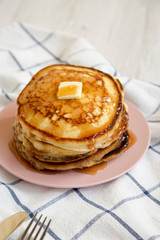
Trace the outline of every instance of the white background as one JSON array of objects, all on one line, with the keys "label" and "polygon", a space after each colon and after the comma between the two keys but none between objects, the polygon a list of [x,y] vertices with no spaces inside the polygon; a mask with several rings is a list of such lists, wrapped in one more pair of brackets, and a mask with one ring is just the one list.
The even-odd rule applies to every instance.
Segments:
[{"label": "white background", "polygon": [[0,0],[0,29],[13,22],[23,22],[50,29],[71,32],[79,35],[85,38],[105,56],[119,71],[121,75],[155,83],[160,83],[160,0],[76,0]]}]

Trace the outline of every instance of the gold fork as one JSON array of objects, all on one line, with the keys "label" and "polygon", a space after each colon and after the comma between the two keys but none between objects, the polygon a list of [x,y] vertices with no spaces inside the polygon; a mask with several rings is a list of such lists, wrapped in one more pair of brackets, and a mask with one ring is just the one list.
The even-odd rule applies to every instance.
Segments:
[{"label": "gold fork", "polygon": [[[19,239],[20,240],[30,240],[33,235],[36,232],[36,234],[32,240],[36,240],[41,230],[42,229],[47,218],[46,216],[41,224],[37,232],[36,231],[36,229],[42,217],[42,213],[40,216],[34,226],[30,233],[29,232],[30,228],[36,217],[38,213],[37,211],[36,213],[28,225],[23,234]],[[51,222],[51,219],[50,219],[47,225],[44,227],[43,232],[39,240],[43,240],[45,236]],[[25,238],[26,237],[28,238]]]}]

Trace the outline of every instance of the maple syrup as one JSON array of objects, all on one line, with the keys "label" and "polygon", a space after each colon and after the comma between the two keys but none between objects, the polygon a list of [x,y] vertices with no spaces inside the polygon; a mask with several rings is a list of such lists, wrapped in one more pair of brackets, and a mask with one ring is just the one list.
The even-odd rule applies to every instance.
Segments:
[{"label": "maple syrup", "polygon": [[77,86],[76,85],[73,85],[69,86],[65,86],[59,89],[57,96],[59,97],[67,95],[75,95],[77,91]]},{"label": "maple syrup", "polygon": [[34,172],[46,174],[52,174],[52,175],[60,173],[62,171],[50,170],[39,170],[35,168],[26,160],[18,154],[16,150],[14,141],[12,139],[9,143],[9,147],[12,152],[15,156],[18,161],[27,169]]},{"label": "maple syrup", "polygon": [[107,162],[103,162],[101,163],[100,163],[94,166],[81,169],[78,169],[74,170],[74,171],[86,174],[92,175],[96,175],[99,170],[102,170],[106,168],[107,164]]},{"label": "maple syrup", "polygon": [[128,149],[134,145],[136,143],[137,139],[136,135],[130,130],[128,130],[129,138],[129,140],[127,148]]},{"label": "maple syrup", "polygon": [[[31,171],[39,173],[48,174],[57,174],[62,172],[64,171],[48,170],[38,170],[33,167],[29,162],[20,156],[19,155],[16,150],[15,145],[13,140],[11,140],[9,144],[9,146],[11,150],[16,157],[17,160],[26,168]],[[107,166],[107,162],[103,162],[101,163],[91,167],[87,167],[82,169],[74,169],[73,171],[90,175],[95,175],[99,172],[97,171],[104,170]],[[133,146],[136,143],[137,139],[136,135],[130,130],[128,130],[129,140],[127,143],[126,150],[127,150]],[[123,147],[124,149],[124,146]]]}]

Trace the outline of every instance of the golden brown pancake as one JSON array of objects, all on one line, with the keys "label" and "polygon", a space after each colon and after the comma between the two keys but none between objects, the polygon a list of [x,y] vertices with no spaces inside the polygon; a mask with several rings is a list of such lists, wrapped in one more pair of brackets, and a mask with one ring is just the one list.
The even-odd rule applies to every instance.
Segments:
[{"label": "golden brown pancake", "polygon": [[[108,154],[112,152],[109,157],[114,156],[113,152],[122,141],[127,130],[128,122],[128,115],[126,106],[124,102],[124,97],[123,88],[119,80],[110,75],[94,69],[82,67],[66,65],[53,65],[43,69],[33,76],[31,80],[18,97],[17,102],[18,107],[14,127],[14,139],[17,152],[38,169],[46,168],[57,170],[57,165],[64,170],[76,168],[82,168],[86,166],[94,165],[105,160],[100,153],[104,152]],[[82,94],[80,99],[58,99],[57,94],[60,82],[76,82],[82,82]],[[97,158],[97,163],[94,159]]]},{"label": "golden brown pancake", "polygon": [[128,140],[129,136],[127,130],[123,135],[108,147],[103,149],[100,149],[95,153],[87,157],[80,159],[76,161],[68,162],[60,162],[58,163],[42,161],[34,156],[30,154],[26,154],[19,142],[15,142],[15,146],[19,155],[26,160],[34,167],[39,170],[59,170],[63,171],[64,170],[81,169],[94,166],[103,162],[106,162],[118,156],[123,153],[126,149],[128,144]]}]

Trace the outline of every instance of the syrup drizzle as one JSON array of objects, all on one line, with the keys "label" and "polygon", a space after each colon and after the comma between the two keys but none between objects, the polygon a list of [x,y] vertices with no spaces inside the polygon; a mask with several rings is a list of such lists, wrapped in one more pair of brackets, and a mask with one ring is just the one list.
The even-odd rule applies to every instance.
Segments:
[{"label": "syrup drizzle", "polygon": [[60,173],[62,171],[50,170],[39,170],[35,168],[26,160],[17,153],[14,142],[12,139],[9,143],[9,147],[12,152],[15,156],[18,161],[27,169],[29,170],[37,173],[50,174],[52,175]]},{"label": "syrup drizzle", "polygon": [[72,86],[66,86],[59,89],[57,96],[59,97],[69,95],[75,95],[77,91],[77,89],[78,87],[74,85],[70,85]]},{"label": "syrup drizzle", "polygon": [[101,163],[100,163],[94,166],[86,168],[80,169],[78,169],[74,170],[74,171],[86,174],[92,175],[96,175],[98,171],[105,169],[107,165],[107,162],[103,162]]},{"label": "syrup drizzle", "polygon": [[137,139],[136,135],[130,130],[128,130],[129,138],[129,140],[127,148],[128,149],[134,145],[136,143]]},{"label": "syrup drizzle", "polygon": [[[20,156],[19,155],[16,150],[15,147],[14,142],[12,139],[9,144],[9,146],[11,150],[16,157],[19,162],[26,168],[31,171],[39,173],[48,174],[58,174],[62,172],[64,171],[48,170],[38,170],[33,167],[29,162]],[[103,162],[94,166],[81,169],[75,169],[71,171],[73,171],[85,174],[91,175],[95,175],[99,172],[97,171],[104,170],[107,166],[107,162]],[[126,149],[127,150],[133,146],[136,143],[137,139],[136,135],[130,130],[128,130],[129,137],[129,141],[127,146]]]}]

